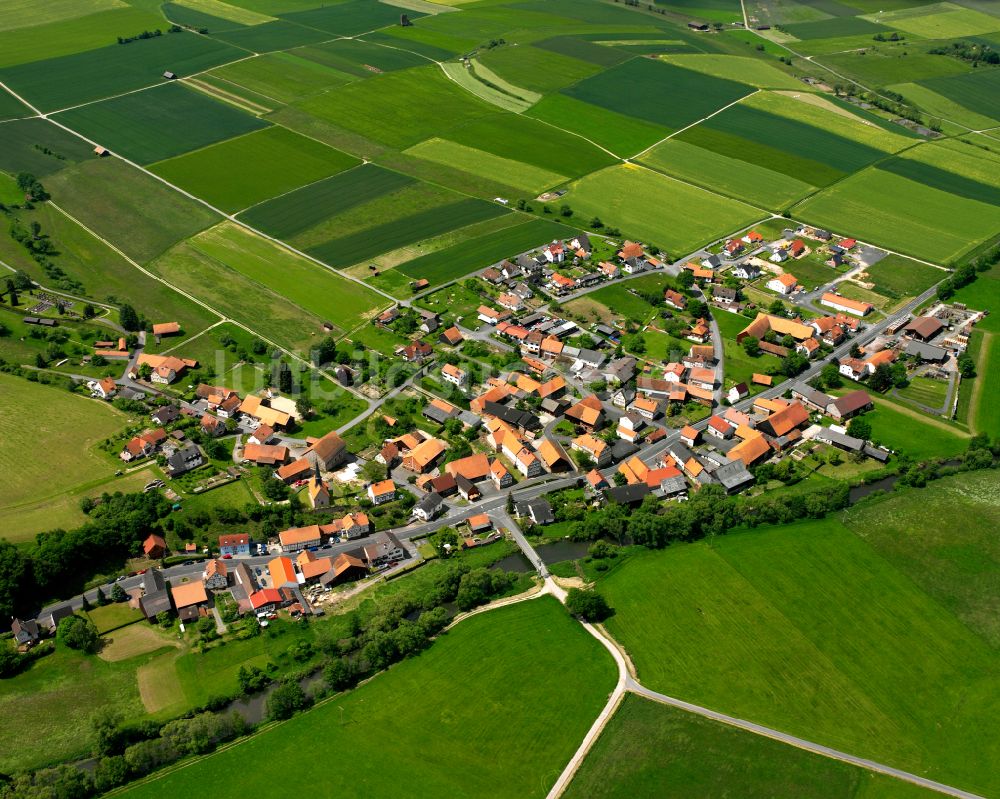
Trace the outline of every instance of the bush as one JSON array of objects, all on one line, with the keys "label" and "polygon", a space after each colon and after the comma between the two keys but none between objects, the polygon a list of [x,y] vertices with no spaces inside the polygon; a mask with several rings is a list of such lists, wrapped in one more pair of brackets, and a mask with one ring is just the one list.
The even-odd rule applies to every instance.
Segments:
[{"label": "bush", "polygon": [[99,648],[100,640],[95,626],[88,620],[82,617],[74,615],[65,618],[60,621],[57,629],[56,638],[57,642],[70,648],[89,654],[95,654]]},{"label": "bush", "polygon": [[579,617],[588,622],[599,622],[609,617],[612,612],[603,596],[595,591],[572,588],[568,593],[566,601],[566,607],[572,615]]},{"label": "bush", "polygon": [[267,701],[267,716],[269,720],[281,720],[289,718],[296,713],[310,706],[311,701],[297,682],[284,682],[275,688]]}]

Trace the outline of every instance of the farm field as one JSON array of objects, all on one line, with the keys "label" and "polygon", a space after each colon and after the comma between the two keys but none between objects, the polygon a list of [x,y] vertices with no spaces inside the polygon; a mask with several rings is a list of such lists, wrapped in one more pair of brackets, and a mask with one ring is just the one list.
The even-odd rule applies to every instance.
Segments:
[{"label": "farm field", "polygon": [[762,89],[787,89],[798,91],[802,89],[802,83],[780,69],[756,58],[727,55],[701,54],[660,55],[660,60],[678,67],[703,73],[711,76],[748,84]]},{"label": "farm field", "polygon": [[[360,769],[358,777],[337,789],[340,794],[370,797],[396,795],[399,786],[394,775],[375,767],[389,746],[393,761],[406,768],[410,789],[419,793],[443,795],[488,793],[493,796],[544,796],[599,711],[615,681],[611,658],[554,600],[543,598],[481,615],[464,622],[435,643],[427,652],[400,664],[361,687],[254,738],[179,771],[128,790],[129,797],[157,796],[201,782],[204,774],[235,764],[252,780],[254,771],[279,763],[288,768],[286,779],[304,785],[311,781],[305,770],[295,767],[315,750],[317,730],[323,729],[323,747],[340,748],[361,734],[380,737],[379,753],[354,749],[354,758],[371,764]],[[556,684],[522,680],[518,691],[509,688],[526,658],[543,671],[573,665]],[[439,717],[433,737],[423,734],[428,711]],[[238,783],[222,784],[222,797],[240,795]],[[490,746],[468,746],[469,735],[490,742]],[[438,766],[445,756],[452,765],[446,770]],[[336,723],[342,716],[348,720],[347,728]],[[268,751],[266,761],[255,754]]]},{"label": "farm field", "polygon": [[591,174],[573,184],[564,199],[583,218],[599,217],[605,224],[619,227],[624,234],[665,249],[676,259],[701,246],[764,217],[764,213],[746,205],[632,165],[622,165]]},{"label": "farm field", "polygon": [[957,76],[933,78],[918,83],[924,87],[954,103],[973,111],[977,114],[995,120],[1000,118],[1000,73],[994,70],[976,71]]},{"label": "farm field", "polygon": [[353,157],[282,127],[274,126],[201,149],[173,159],[153,164],[151,171],[223,210],[232,213],[359,165],[359,161]]},{"label": "farm field", "polygon": [[960,256],[998,231],[996,207],[982,202],[957,196],[880,169],[866,169],[794,206],[791,214],[808,222],[833,229],[849,230],[860,238],[927,260],[943,264]]},{"label": "farm field", "polygon": [[273,236],[289,238],[310,228],[333,216],[394,192],[414,182],[412,178],[371,164],[366,164],[309,185],[246,210],[240,216],[241,220]]},{"label": "farm field", "polygon": [[266,127],[266,123],[229,105],[209,98],[203,94],[173,82],[151,90],[129,94],[60,113],[59,121],[131,160],[145,164],[170,158],[214,143],[218,141]]},{"label": "farm field", "polygon": [[867,276],[864,281],[874,283],[874,290],[886,296],[896,298],[911,296],[917,296],[945,277],[945,272],[901,256],[890,254],[866,270]]},{"label": "farm field", "polygon": [[[345,331],[368,319],[378,307],[386,305],[387,301],[372,291],[333,272],[292,253],[232,223],[226,222],[191,239],[189,244],[203,254],[261,284]],[[251,317],[246,320],[252,324],[255,320]]]},{"label": "farm field", "polygon": [[12,174],[23,171],[44,177],[81,161],[94,159],[93,148],[85,142],[55,126],[37,118],[30,118],[7,122],[0,126],[0,169]]},{"label": "farm field", "polygon": [[[983,792],[995,791],[996,777],[967,753],[997,751],[1000,738],[991,707],[995,704],[997,652],[837,520],[831,519],[752,531],[635,557],[603,581],[603,589],[616,613],[605,625],[630,652],[644,684],[669,694],[864,756]],[[740,681],[729,678],[739,662]],[[957,696],[977,699],[957,705]]]},{"label": "farm field", "polygon": [[132,168],[117,159],[104,159],[85,163],[59,173],[48,180],[46,185],[55,203],[96,234],[109,240],[126,255],[141,263],[148,262],[179,241],[217,222],[220,218],[211,211],[168,188],[155,179]]},{"label": "farm field", "polygon": [[669,135],[670,129],[642,120],[618,113],[560,94],[552,94],[546,96],[526,112],[526,116],[549,120],[563,127],[574,131],[621,157],[635,155]]},{"label": "farm field", "polygon": [[[22,378],[0,374],[0,399],[2,434],[0,438],[0,470],[5,476],[0,487],[0,512],[11,511],[16,507],[37,502],[45,496],[56,498],[89,482],[102,482],[112,476],[115,469],[112,463],[94,451],[95,444],[125,428],[126,416],[106,404],[72,395],[63,390],[30,382]],[[48,441],[45,458],[25,458],[24,454],[39,440]],[[37,414],[38,407],[46,408],[46,414]]]},{"label": "farm field", "polygon": [[667,785],[680,796],[699,797],[734,795],[750,798],[777,796],[808,796],[814,799],[873,796],[903,799],[933,796],[929,791],[723,725],[681,710],[628,694],[592,749],[564,795],[569,799],[601,799],[655,796]]},{"label": "farm field", "polygon": [[873,396],[875,408],[864,417],[871,423],[872,429],[871,439],[891,449],[905,453],[916,459],[951,456],[963,451],[968,445],[968,435],[960,428],[939,418],[931,417],[914,409],[905,403],[894,401],[891,397]]},{"label": "farm field", "polygon": [[957,290],[953,300],[967,304],[969,308],[980,310],[991,310],[991,313],[981,320],[977,325],[979,329],[995,333],[1000,333],[1000,314],[992,310],[1000,307],[1000,267],[995,265],[987,272],[979,273],[977,280]]},{"label": "farm field", "polygon": [[[0,68],[0,79],[46,113],[162,83],[164,70],[170,70],[183,77],[244,57],[246,52],[213,39],[185,32],[130,42],[126,45],[114,45],[115,32],[111,30],[104,40],[109,46],[56,58]],[[66,80],[66,75],[72,75],[74,80]]]},{"label": "farm field", "polygon": [[269,102],[276,107],[322,91],[330,87],[342,85],[353,80],[354,76],[306,57],[307,48],[298,48],[294,51],[265,54],[257,58],[239,61],[224,65],[199,77],[211,84],[258,101]]}]

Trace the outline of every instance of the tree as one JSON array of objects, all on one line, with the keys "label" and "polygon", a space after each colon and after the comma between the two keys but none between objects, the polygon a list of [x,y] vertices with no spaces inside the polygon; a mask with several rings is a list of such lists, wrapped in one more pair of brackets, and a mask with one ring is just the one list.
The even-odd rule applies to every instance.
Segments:
[{"label": "tree", "polygon": [[102,588],[98,586],[96,600],[98,606],[101,607],[105,606],[110,603]]},{"label": "tree", "polygon": [[572,216],[574,212],[571,207],[567,204],[563,204],[560,208],[560,215],[567,218]]},{"label": "tree", "polygon": [[690,290],[695,281],[694,275],[692,271],[686,269],[682,269],[676,279],[678,286],[685,290]]},{"label": "tree", "polygon": [[742,342],[742,347],[744,351],[748,356],[756,358],[760,355],[760,344],[758,339],[748,335]]},{"label": "tree", "polygon": [[342,658],[333,658],[324,670],[324,679],[328,687],[334,691],[341,691],[345,690],[353,685],[355,678],[355,672],[350,662]]},{"label": "tree", "polygon": [[237,679],[241,692],[247,695],[260,691],[270,683],[270,678],[263,670],[256,666],[251,665],[249,666],[241,665],[237,674]]},{"label": "tree", "polygon": [[90,303],[86,303],[83,308],[83,315],[84,319],[92,319],[96,314],[96,309],[94,305]]},{"label": "tree", "polygon": [[120,584],[116,582],[112,588],[110,596],[112,602],[118,603],[127,601],[128,596]]},{"label": "tree", "polygon": [[568,591],[566,602],[566,607],[572,615],[579,617],[588,622],[599,622],[609,617],[612,612],[603,596],[595,591],[573,588]]},{"label": "tree", "polygon": [[883,392],[889,389],[894,383],[893,374],[890,364],[886,363],[881,363],[876,368],[869,381],[871,388],[878,392]]},{"label": "tree", "polygon": [[137,313],[131,305],[123,304],[119,310],[119,321],[122,327],[127,331],[137,331],[141,329],[140,321]]},{"label": "tree", "polygon": [[850,420],[847,429],[848,435],[865,440],[871,439],[872,430],[870,422],[862,416],[856,416]]},{"label": "tree", "polygon": [[775,299],[769,306],[768,311],[770,314],[778,316],[786,316],[786,310],[783,302],[779,299]]},{"label": "tree", "polygon": [[840,374],[838,364],[830,362],[824,365],[820,375],[823,385],[828,388],[839,388],[844,384]]},{"label": "tree", "polygon": [[959,371],[962,377],[966,379],[973,378],[976,376],[976,365],[974,359],[967,354],[963,354],[958,359],[957,363]]},{"label": "tree", "polygon": [[81,651],[87,654],[94,654],[99,647],[99,637],[96,629],[92,622],[79,616],[73,615],[60,620],[56,635],[57,643],[64,645],[69,648]]},{"label": "tree", "polygon": [[99,710],[90,719],[92,742],[91,746],[94,757],[101,757],[120,753],[125,737],[122,725],[124,718],[120,712],[110,707],[105,706]]},{"label": "tree", "polygon": [[514,504],[515,506],[512,490],[507,492],[506,500],[505,509],[508,514],[514,512]]}]

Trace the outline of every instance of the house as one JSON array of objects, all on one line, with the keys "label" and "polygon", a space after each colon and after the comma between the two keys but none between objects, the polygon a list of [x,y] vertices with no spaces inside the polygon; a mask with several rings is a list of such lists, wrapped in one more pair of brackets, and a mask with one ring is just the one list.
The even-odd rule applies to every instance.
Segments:
[{"label": "house", "polygon": [[171,588],[171,597],[174,605],[182,622],[197,619],[200,615],[200,609],[208,605],[208,597],[204,582],[194,580]]},{"label": "house", "polygon": [[368,496],[373,505],[377,506],[392,501],[396,499],[396,487],[391,478],[383,481],[369,485],[367,489]]},{"label": "house", "polygon": [[248,443],[244,446],[242,455],[243,460],[252,462],[258,465],[274,466],[283,464],[288,460],[289,454],[287,446],[281,445],[258,444]]},{"label": "house", "polygon": [[571,449],[584,453],[601,468],[609,464],[611,459],[611,450],[605,442],[588,434],[575,438],[571,443]]},{"label": "house", "polygon": [[771,279],[766,283],[766,287],[770,290],[782,295],[788,295],[794,292],[798,284],[797,279],[791,274],[786,272],[781,275]]},{"label": "house", "polygon": [[694,447],[698,441],[700,436],[700,431],[696,428],[690,425],[685,425],[680,431],[679,436],[684,445],[688,447]]},{"label": "house", "polygon": [[274,475],[276,478],[287,484],[292,484],[302,480],[305,480],[315,475],[313,464],[306,458],[301,458],[284,465],[275,470]]},{"label": "house", "polygon": [[155,337],[169,336],[178,334],[181,330],[180,324],[177,322],[168,322],[164,323],[152,324],[152,332]]},{"label": "house", "polygon": [[710,327],[704,318],[700,318],[689,328],[685,335],[688,340],[702,344],[709,340],[711,333]]},{"label": "house", "polygon": [[510,313],[506,311],[501,312],[484,305],[480,305],[477,310],[478,318],[484,323],[492,325],[496,325],[500,322],[510,317]]},{"label": "house", "polygon": [[448,445],[443,441],[435,438],[428,438],[409,451],[403,458],[402,467],[409,471],[421,474],[429,470],[446,450]]},{"label": "house", "polygon": [[209,560],[203,573],[203,581],[206,589],[211,590],[223,590],[228,587],[229,582],[228,571],[225,561],[218,559]]},{"label": "house", "polygon": [[273,429],[286,428],[289,424],[292,418],[290,414],[270,407],[270,400],[250,393],[241,403],[239,407],[239,412],[258,421],[259,423],[267,425]]},{"label": "house", "polygon": [[749,389],[745,382],[741,382],[731,387],[726,396],[731,404],[735,403],[749,396]]},{"label": "house", "polygon": [[327,508],[330,504],[330,493],[328,484],[318,477],[314,476],[309,479],[307,486],[307,494],[310,507],[314,509]]},{"label": "house", "polygon": [[607,383],[626,383],[632,379],[635,375],[637,362],[635,358],[630,356],[626,356],[612,361],[603,367],[602,376]]},{"label": "house", "polygon": [[452,326],[441,333],[439,337],[441,343],[454,347],[458,346],[464,339],[464,338],[457,326]]},{"label": "house", "polygon": [[518,519],[524,518],[529,520],[534,524],[539,525],[550,524],[554,522],[555,518],[550,503],[546,500],[542,498],[529,500],[515,503],[515,514]]},{"label": "house", "polygon": [[365,536],[371,532],[371,523],[367,514],[360,512],[350,513],[339,519],[335,519],[331,523],[320,526],[321,533],[325,535],[336,536],[342,539],[351,540]]},{"label": "house", "polygon": [[791,397],[801,402],[808,408],[814,411],[825,413],[828,406],[835,399],[825,393],[813,388],[807,384],[798,384],[791,389]]},{"label": "house", "polygon": [[764,241],[764,237],[754,229],[743,236],[742,239],[745,243],[755,246],[760,246]]},{"label": "house", "polygon": [[637,414],[644,419],[652,421],[659,415],[661,409],[660,404],[657,400],[649,397],[642,397],[634,400],[630,405],[629,410]]},{"label": "house", "polygon": [[569,408],[565,414],[567,418],[591,432],[600,428],[603,422],[604,414],[602,403],[596,396],[590,395]]},{"label": "house", "polygon": [[743,252],[745,245],[743,241],[739,239],[730,239],[724,246],[724,251],[727,258],[734,258],[738,256]]},{"label": "house", "polygon": [[565,471],[569,469],[570,465],[561,447],[550,439],[546,438],[538,442],[536,451],[543,464],[546,471],[552,473]]},{"label": "house", "polygon": [[607,262],[600,262],[598,266],[601,274],[607,279],[615,279],[619,277],[621,273],[619,267],[615,264]]},{"label": "house", "polygon": [[632,388],[626,386],[622,386],[615,391],[612,395],[612,404],[616,407],[624,409],[635,399],[636,391]]},{"label": "house", "polygon": [[22,621],[15,618],[12,622],[11,628],[15,642],[20,647],[30,647],[37,643],[40,637],[40,633],[38,625],[34,619]]},{"label": "house", "polygon": [[154,453],[166,439],[166,433],[161,427],[154,430],[148,430],[128,441],[119,456],[126,463],[138,458],[146,457]]},{"label": "house", "polygon": [[420,362],[429,357],[433,354],[433,348],[428,344],[422,341],[418,340],[407,345],[402,349],[401,356],[406,362]]},{"label": "house", "polygon": [[[137,359],[136,368],[147,364],[151,370],[150,379],[152,383],[171,384],[189,368],[196,368],[199,363],[195,360],[183,359],[169,355],[157,355],[143,352]],[[138,373],[134,372],[136,378]]]},{"label": "house", "polygon": [[248,600],[251,608],[257,616],[266,616],[275,613],[285,602],[281,592],[274,588],[267,588],[256,591],[249,596]]},{"label": "house", "polygon": [[815,434],[815,440],[829,444],[845,451],[859,453],[864,450],[865,444],[863,439],[847,435],[831,428],[822,428]]},{"label": "house", "polygon": [[715,385],[715,373],[714,369],[699,367],[692,367],[688,373],[688,380],[689,386],[694,386],[709,391],[713,390]]},{"label": "house", "polygon": [[441,375],[444,380],[462,389],[464,389],[468,380],[468,376],[467,372],[452,364],[445,364],[441,370]]},{"label": "house", "polygon": [[713,415],[708,421],[705,431],[709,435],[722,440],[727,440],[733,437],[734,429],[724,419],[717,415]]},{"label": "house", "polygon": [[795,350],[806,357],[811,359],[819,352],[820,346],[820,342],[813,338],[811,338],[797,343]]},{"label": "house", "polygon": [[700,262],[703,269],[710,270],[714,270],[720,268],[722,265],[722,261],[718,256],[713,254],[707,257]]},{"label": "house", "polygon": [[905,354],[919,359],[923,362],[927,362],[942,363],[948,359],[950,352],[946,349],[938,346],[927,344],[914,340],[910,340],[905,343],[903,350]]},{"label": "house", "polygon": [[335,585],[346,582],[361,579],[367,576],[368,571],[364,561],[352,555],[342,553],[333,559],[330,570],[320,576],[319,581],[322,586],[327,589]]},{"label": "house", "polygon": [[718,304],[728,306],[738,303],[738,291],[734,288],[718,285],[712,286],[712,298]]},{"label": "house", "polygon": [[210,436],[215,437],[222,435],[226,432],[226,426],[218,417],[208,413],[204,413],[200,420],[200,427],[203,433]]},{"label": "house", "polygon": [[761,460],[772,452],[770,445],[762,433],[756,433],[749,436],[731,449],[727,453],[730,460],[741,460],[745,467],[749,467]]},{"label": "house", "polygon": [[172,610],[171,598],[166,586],[166,582],[160,569],[153,568],[147,570],[142,579],[142,588],[143,594],[139,601],[140,608],[146,617],[151,620],[161,613]]},{"label": "house", "polygon": [[229,534],[221,535],[218,539],[220,554],[233,556],[242,555],[249,555],[251,551],[252,540],[248,534]]},{"label": "house", "polygon": [[753,373],[751,377],[751,382],[756,385],[761,385],[767,387],[773,386],[773,376],[759,373]]},{"label": "house", "polygon": [[290,553],[298,552],[309,547],[318,547],[322,543],[323,535],[319,524],[315,524],[302,527],[290,528],[280,532],[278,536],[282,551]]},{"label": "house", "polygon": [[526,447],[523,447],[511,457],[515,467],[524,477],[528,478],[537,476],[543,473],[543,467],[541,462],[535,453]]},{"label": "house", "polygon": [[562,263],[565,259],[566,251],[564,246],[561,242],[555,241],[543,247],[542,252],[546,260],[550,263]]},{"label": "house", "polygon": [[736,339],[739,344],[747,337],[751,337],[761,340],[770,330],[780,337],[788,335],[797,341],[801,341],[812,337],[814,333],[814,328],[799,321],[768,314],[758,313],[754,320],[738,333]]},{"label": "house", "polygon": [[873,407],[873,401],[865,390],[855,390],[829,403],[825,410],[830,416],[838,420],[848,419]]},{"label": "house", "polygon": [[102,399],[111,399],[117,392],[117,385],[112,377],[106,377],[93,383],[93,388],[94,394]]},{"label": "house", "polygon": [[605,489],[603,493],[606,500],[610,503],[631,506],[640,504],[650,492],[649,486],[644,482],[631,484]]},{"label": "house", "polygon": [[403,560],[406,556],[406,552],[395,535],[390,532],[384,532],[377,535],[372,542],[364,546],[362,551],[365,563],[370,567],[377,567],[389,562]]},{"label": "house", "polygon": [[322,471],[331,471],[342,464],[346,459],[348,453],[346,443],[336,431],[331,431],[319,439],[311,443],[303,457],[309,461],[315,469]]},{"label": "house", "polygon": [[892,349],[886,349],[873,353],[864,360],[867,374],[874,374],[879,365],[891,363],[897,359],[897,352]]},{"label": "house", "polygon": [[413,508],[412,515],[424,522],[430,521],[445,509],[445,505],[444,498],[439,494],[435,492],[431,492],[422,497]]},{"label": "house", "polygon": [[799,401],[793,401],[780,410],[771,414],[758,425],[758,430],[774,438],[785,436],[792,430],[799,427],[808,422],[809,416],[807,409]]},{"label": "house", "polygon": [[902,335],[910,337],[920,341],[927,342],[934,338],[944,327],[944,323],[937,318],[924,316],[925,317],[917,317],[910,321],[901,331]]},{"label": "house", "polygon": [[682,294],[671,289],[667,289],[664,294],[665,304],[679,310],[685,310],[687,305],[687,298]]},{"label": "house", "polygon": [[721,484],[727,493],[731,494],[754,482],[754,477],[748,470],[746,465],[741,458],[732,458],[711,471],[710,475],[713,481]]},{"label": "house", "polygon": [[421,278],[414,281],[411,281],[409,285],[411,291],[416,292],[421,291],[429,287],[430,283],[428,279],[424,278]]},{"label": "house", "polygon": [[165,540],[160,536],[155,534],[151,534],[143,540],[143,552],[146,557],[152,559],[159,559],[164,557],[167,551],[167,546]]},{"label": "house", "polygon": [[759,278],[761,274],[760,267],[749,261],[736,266],[731,270],[731,274],[735,277],[744,280],[753,281]]},{"label": "house", "polygon": [[524,308],[524,300],[519,296],[512,293],[501,293],[496,299],[497,304],[508,310],[516,313]]},{"label": "house", "polygon": [[849,313],[862,317],[865,316],[873,310],[873,306],[869,303],[850,299],[831,292],[825,292],[820,299],[821,304],[842,312]]},{"label": "house", "polygon": [[577,285],[575,280],[558,272],[554,272],[549,280],[549,289],[554,293],[560,295],[568,293],[576,289]]},{"label": "house", "polygon": [[514,479],[504,464],[498,458],[492,462],[490,469],[490,476],[495,486],[498,490],[508,488],[514,484]]},{"label": "house", "polygon": [[678,384],[676,379],[659,379],[639,377],[636,384],[637,392],[646,396],[664,399],[669,397],[670,393],[675,390]]},{"label": "house", "polygon": [[273,588],[280,589],[287,587],[298,587],[298,580],[292,560],[287,557],[281,556],[272,559],[268,562],[267,567]]},{"label": "house", "polygon": [[849,251],[855,247],[857,243],[856,239],[851,238],[847,238],[838,242],[838,247],[844,251]]}]

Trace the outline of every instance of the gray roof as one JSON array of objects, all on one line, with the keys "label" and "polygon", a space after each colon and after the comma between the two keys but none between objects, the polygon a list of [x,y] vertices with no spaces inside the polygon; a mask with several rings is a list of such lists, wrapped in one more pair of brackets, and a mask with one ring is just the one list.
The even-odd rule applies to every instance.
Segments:
[{"label": "gray roof", "polygon": [[555,520],[550,503],[546,500],[542,498],[539,498],[526,501],[518,502],[515,507],[516,512],[519,517],[526,517],[531,518],[536,524],[548,524],[554,522]]},{"label": "gray roof", "polygon": [[889,453],[885,450],[868,445],[865,445],[862,452],[867,456],[884,463],[889,459]]},{"label": "gray roof", "polygon": [[444,504],[444,499],[439,493],[432,492],[427,494],[414,506],[414,511],[419,510],[429,515],[436,513]]},{"label": "gray roof", "polygon": [[482,424],[481,418],[473,412],[463,410],[457,415],[463,424],[469,427],[476,428]]},{"label": "gray roof", "polygon": [[660,491],[666,495],[670,495],[682,493],[687,490],[687,481],[680,475],[661,480],[660,487]]},{"label": "gray roof", "polygon": [[188,444],[175,452],[167,459],[167,463],[168,469],[171,474],[177,474],[185,472],[197,467],[203,462],[202,456],[198,446],[192,443]]},{"label": "gray roof", "polygon": [[679,460],[683,463],[693,457],[693,452],[682,443],[678,442],[670,445],[668,450],[675,460]]},{"label": "gray roof", "polygon": [[842,448],[854,451],[861,451],[865,445],[862,439],[850,436],[833,430],[829,428],[823,428],[815,436],[817,440],[832,444]]},{"label": "gray roof", "polygon": [[434,405],[428,404],[422,411],[422,415],[436,422],[442,423],[456,416],[460,415],[459,409],[453,406],[451,411],[445,411]]},{"label": "gray roof", "polygon": [[640,502],[652,491],[646,483],[635,483],[637,484],[618,486],[604,490],[603,493],[607,501],[619,504],[630,504]]},{"label": "gray roof", "polygon": [[905,354],[915,356],[924,360],[935,361],[945,360],[948,356],[948,350],[939,346],[928,344],[913,340],[909,340],[904,347]]},{"label": "gray roof", "polygon": [[156,568],[150,568],[143,577],[142,585],[143,589],[147,594],[166,589],[166,582],[161,570]]},{"label": "gray roof", "polygon": [[825,409],[830,403],[834,401],[834,398],[806,384],[800,384],[792,387],[792,392],[793,396],[798,395],[808,402],[820,408]]},{"label": "gray roof", "polygon": [[634,444],[623,439],[618,439],[611,447],[612,458],[616,461],[624,460],[639,451],[639,447]]},{"label": "gray roof", "polygon": [[165,590],[160,590],[152,593],[148,593],[140,599],[140,605],[141,609],[147,618],[151,618],[162,612],[169,612],[172,608],[171,601],[169,592]]}]

